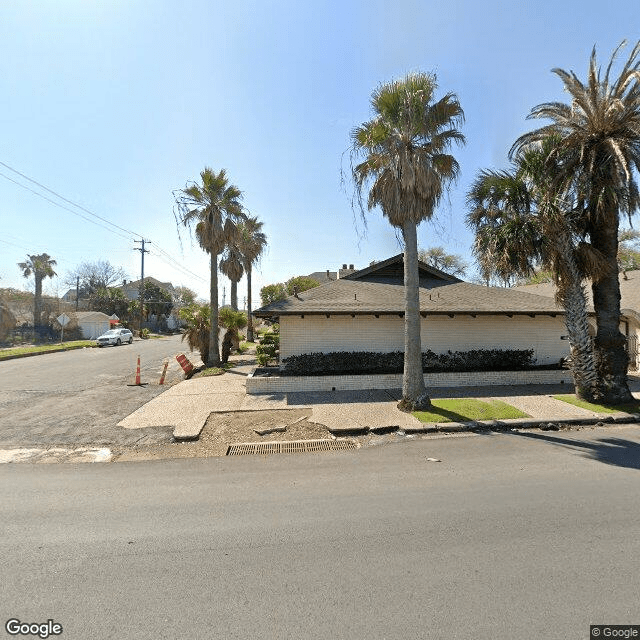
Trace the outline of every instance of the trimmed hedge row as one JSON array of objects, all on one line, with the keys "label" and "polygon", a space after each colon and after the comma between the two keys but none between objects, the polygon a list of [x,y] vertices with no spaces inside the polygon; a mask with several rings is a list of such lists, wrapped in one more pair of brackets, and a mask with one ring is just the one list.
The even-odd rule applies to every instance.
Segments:
[{"label": "trimmed hedge row", "polygon": [[[388,353],[368,352],[350,352],[314,353],[291,356],[283,359],[280,374],[292,376],[402,373],[404,365],[404,352],[397,351]],[[534,350],[481,349],[475,350],[437,354],[429,350],[422,354],[423,371],[427,373],[436,372],[505,371],[525,370],[535,368]]]}]

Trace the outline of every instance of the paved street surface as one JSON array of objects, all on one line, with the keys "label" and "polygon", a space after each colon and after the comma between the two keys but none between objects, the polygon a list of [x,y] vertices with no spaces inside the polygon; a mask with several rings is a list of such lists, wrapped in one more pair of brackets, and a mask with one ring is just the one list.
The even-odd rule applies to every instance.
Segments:
[{"label": "paved street surface", "polygon": [[[120,445],[129,444],[142,438],[150,442],[166,441],[172,436],[172,430],[164,425],[132,433],[115,426],[119,421],[162,392],[167,387],[158,385],[164,359],[170,359],[169,382],[183,378],[174,356],[185,348],[178,335],[160,339],[136,340],[132,345],[61,352],[0,362],[0,445],[25,446],[52,445]],[[149,383],[144,387],[129,386],[134,382],[138,354],[141,358],[141,381]]]},{"label": "paved street surface", "polygon": [[640,426],[619,426],[558,433],[526,432],[442,437],[339,453],[91,465],[0,465],[3,577],[0,588],[3,618],[42,623],[49,618],[63,625],[63,638],[239,638],[243,639],[412,638],[478,640],[587,640],[590,624],[639,624],[638,589],[640,570]]}]

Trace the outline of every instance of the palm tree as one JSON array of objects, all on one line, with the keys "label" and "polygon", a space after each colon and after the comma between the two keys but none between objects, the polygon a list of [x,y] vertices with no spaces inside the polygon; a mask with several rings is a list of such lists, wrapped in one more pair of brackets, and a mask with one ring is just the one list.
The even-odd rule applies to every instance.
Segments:
[{"label": "palm tree", "polygon": [[234,234],[237,223],[244,219],[241,202],[242,192],[233,185],[229,185],[225,170],[221,169],[217,174],[210,168],[206,167],[200,174],[201,184],[193,182],[188,184],[176,194],[177,221],[185,226],[195,225],[195,234],[200,245],[210,256],[210,333],[207,366],[220,366],[220,352],[218,338],[218,256],[224,249],[229,240]]},{"label": "palm tree", "polygon": [[265,249],[267,243],[266,234],[262,232],[263,222],[259,221],[257,216],[252,216],[238,226],[238,245],[243,265],[244,270],[247,276],[247,340],[252,343],[254,339],[252,315],[252,301],[251,278],[253,265],[259,261]]},{"label": "palm tree", "polygon": [[231,293],[230,297],[232,310],[238,311],[238,305],[237,286],[244,273],[243,263],[241,253],[238,246],[238,229],[236,226],[236,231],[229,240],[224,250],[223,256],[220,261],[220,271],[229,278],[231,285]]},{"label": "palm tree", "polygon": [[603,254],[608,264],[608,273],[592,283],[593,297],[597,326],[595,350],[599,390],[603,400],[612,404],[633,400],[627,384],[628,359],[625,338],[619,330],[620,310],[620,294],[617,264],[619,220],[621,214],[631,215],[640,206],[640,198],[634,172],[640,170],[640,41],[636,44],[616,80],[610,81],[611,68],[624,41],[614,52],[602,78],[593,47],[586,84],[581,82],[575,73],[553,68],[571,97],[571,105],[560,102],[544,103],[533,108],[529,117],[549,119],[552,123],[521,136],[510,150],[512,155],[553,135],[559,139],[556,153],[562,160],[554,181],[556,190],[572,194],[574,207],[580,214],[581,223],[593,246]]},{"label": "palm tree", "polygon": [[416,73],[380,86],[373,92],[371,101],[374,117],[352,131],[352,170],[358,203],[364,216],[363,193],[368,189],[367,206],[369,210],[379,206],[391,225],[401,230],[404,242],[405,340],[403,395],[399,407],[404,410],[427,408],[431,404],[424,384],[421,353],[417,240],[417,225],[431,218],[443,195],[459,173],[459,164],[448,152],[453,143],[464,144],[465,138],[457,128],[464,120],[464,114],[456,96],[450,93],[433,103],[437,82],[434,74]]},{"label": "palm tree", "polygon": [[35,281],[34,312],[34,328],[41,327],[42,299],[42,283],[45,277],[51,278],[57,274],[53,269],[57,262],[46,253],[38,255],[28,255],[28,259],[24,262],[18,263],[18,267],[23,271],[23,277],[28,278],[33,274]]},{"label": "palm tree", "polygon": [[466,200],[471,208],[466,221],[475,231],[474,251],[485,279],[495,276],[505,281],[514,276],[529,277],[540,265],[551,272],[557,287],[556,299],[565,309],[565,319],[571,350],[571,365],[577,397],[592,401],[597,397],[596,383],[597,379],[590,336],[583,281],[586,275],[597,277],[603,273],[601,256],[587,243],[581,242],[572,229],[570,213],[563,213],[557,205],[562,199],[559,195],[554,203],[550,196],[549,182],[553,174],[549,172],[548,156],[554,148],[554,141],[549,138],[541,148],[530,149],[516,157],[511,171],[480,171],[469,192]]}]

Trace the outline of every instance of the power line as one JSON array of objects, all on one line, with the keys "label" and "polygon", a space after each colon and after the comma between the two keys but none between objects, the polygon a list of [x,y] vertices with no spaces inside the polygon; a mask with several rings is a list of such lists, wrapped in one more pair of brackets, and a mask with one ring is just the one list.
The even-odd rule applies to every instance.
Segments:
[{"label": "power line", "polygon": [[72,205],[94,217],[99,219],[108,224],[126,233],[141,237],[141,235],[118,225],[103,217],[98,215],[73,201],[68,199],[42,184],[17,170],[0,160],[0,164],[13,172],[59,198],[65,202]]},{"label": "power line", "polygon": [[128,240],[129,240],[129,237],[111,229],[85,216],[78,212],[71,209],[24,185],[1,172],[0,171],[0,176],[45,200],[58,207],[86,220],[87,221]]}]

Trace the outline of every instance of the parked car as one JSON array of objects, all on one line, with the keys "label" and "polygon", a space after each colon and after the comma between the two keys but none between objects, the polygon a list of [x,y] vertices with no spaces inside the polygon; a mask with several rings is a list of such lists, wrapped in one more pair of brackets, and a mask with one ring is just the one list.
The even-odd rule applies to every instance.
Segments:
[{"label": "parked car", "polygon": [[116,328],[108,331],[97,338],[96,341],[99,348],[108,345],[113,345],[117,346],[126,342],[130,344],[133,342],[133,334],[129,329],[123,328]]}]

